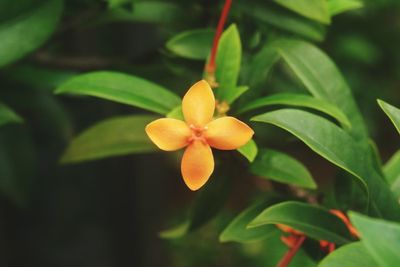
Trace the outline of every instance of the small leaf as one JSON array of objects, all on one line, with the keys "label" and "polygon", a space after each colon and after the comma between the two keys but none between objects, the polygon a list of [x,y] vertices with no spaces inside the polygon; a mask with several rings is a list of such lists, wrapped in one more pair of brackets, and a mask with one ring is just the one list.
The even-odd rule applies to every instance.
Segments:
[{"label": "small leaf", "polygon": [[328,0],[328,2],[329,12],[331,16],[334,16],[344,12],[356,9],[363,7],[363,3],[359,0]]},{"label": "small leaf", "polygon": [[133,4],[133,12],[129,19],[129,20],[142,22],[147,23],[164,24],[168,24],[173,23],[177,21],[185,15],[184,9],[174,3],[163,1],[139,1],[134,3]]},{"label": "small leaf", "polygon": [[131,115],[111,118],[98,123],[86,130],[77,137],[73,139],[63,156],[61,160],[62,163],[75,163],[84,161],[104,158],[108,157],[156,151],[156,147],[151,143],[144,130],[146,125],[157,118],[157,117],[146,115]]},{"label": "small leaf", "polygon": [[236,150],[245,157],[249,162],[253,162],[256,157],[258,153],[258,149],[257,145],[252,138],[248,143],[241,147]]},{"label": "small leaf", "polygon": [[293,201],[288,201],[277,204],[266,209],[257,216],[247,227],[258,227],[267,224],[281,224],[286,225],[304,233],[308,236],[318,240],[325,240],[339,244],[345,244],[349,242],[350,235],[344,223],[339,218],[323,208],[304,203]]},{"label": "small leaf", "polygon": [[382,109],[386,114],[392,122],[396,128],[399,133],[400,133],[400,109],[387,103],[383,101],[378,99],[378,103]]},{"label": "small leaf", "polygon": [[300,1],[296,0],[273,0],[277,3],[301,15],[313,20],[326,24],[330,24],[330,15],[328,11],[328,6],[326,0],[304,0]]},{"label": "small leaf", "polygon": [[237,87],[237,83],[239,75],[241,60],[241,42],[239,34],[237,27],[233,23],[229,28],[225,30],[221,36],[218,46],[217,50],[216,63],[216,80],[218,84],[218,88],[216,90],[217,98],[221,101],[225,101],[229,102],[228,100],[233,98],[239,93],[235,92],[242,89],[239,87]]},{"label": "small leaf", "polygon": [[384,166],[383,169],[386,179],[388,182],[390,186],[392,191],[398,199],[399,197],[400,199],[400,150],[398,150],[390,159]]},{"label": "small leaf", "polygon": [[343,246],[329,254],[319,263],[318,267],[336,267],[340,266],[351,267],[361,267],[359,266],[368,267],[376,267],[377,263],[373,259],[363,245],[362,242],[356,242]]},{"label": "small leaf", "polygon": [[359,232],[361,237],[361,242],[369,253],[381,267],[390,267],[397,266],[400,261],[400,224],[368,217],[351,211],[349,214],[351,221]]},{"label": "small leaf", "polygon": [[247,208],[234,218],[224,230],[221,234],[219,238],[220,242],[226,242],[233,241],[242,243],[255,241],[266,238],[271,235],[278,231],[277,227],[274,225],[264,225],[260,227],[252,228],[247,228],[247,225],[260,213],[267,207],[276,203],[282,199],[270,196],[263,200],[264,201],[259,201]]},{"label": "small leaf", "polygon": [[182,106],[180,105],[178,106],[173,109],[168,113],[167,112],[166,117],[175,119],[184,120],[184,116],[182,110]]},{"label": "small leaf", "polygon": [[334,164],[338,166],[354,176],[360,182],[367,194],[371,203],[371,212],[375,212],[384,218],[400,219],[400,208],[380,174],[374,169],[375,165],[371,163],[371,151],[369,146],[365,148],[355,142],[353,138],[342,129],[329,121],[321,117],[305,111],[290,109],[283,109],[266,113],[252,118],[253,121],[268,123],[275,125],[293,134],[301,140],[315,152]]},{"label": "small leaf", "polygon": [[166,43],[166,47],[175,54],[181,57],[189,59],[200,60],[205,60],[209,54],[211,49],[214,34],[214,30],[210,29],[198,29],[182,32],[175,36]]},{"label": "small leaf", "polygon": [[234,88],[233,88],[230,93],[226,96],[225,101],[229,104],[231,104],[236,100],[243,94],[248,91],[249,87],[247,86],[238,86]]},{"label": "small leaf", "polygon": [[4,125],[5,124],[14,122],[15,123],[22,123],[23,121],[21,117],[20,117],[8,107],[0,102],[0,126]]},{"label": "small leaf", "polygon": [[76,76],[62,84],[56,89],[56,93],[67,93],[93,96],[149,110],[165,115],[182,102],[177,96],[163,87],[139,77],[116,72],[104,71],[97,71]]},{"label": "small leaf", "polygon": [[294,158],[284,153],[270,149],[264,149],[259,152],[257,159],[251,164],[251,172],[256,175],[273,180],[284,183],[291,184],[306,188],[315,189],[317,186],[314,181],[310,173],[306,167],[300,162]]},{"label": "small leaf", "polygon": [[325,113],[331,116],[340,122],[344,126],[348,128],[352,127],[348,119],[341,110],[337,107],[324,100],[315,98],[310,96],[300,94],[286,93],[281,93],[270,96],[260,98],[243,106],[238,112],[240,113],[245,112],[256,109],[262,107],[272,105],[285,105],[303,107],[311,108]]},{"label": "small leaf", "polygon": [[61,16],[62,8],[62,0],[44,0],[35,5],[16,16],[0,22],[0,66],[4,66],[17,60],[36,49],[44,43],[55,29]]}]

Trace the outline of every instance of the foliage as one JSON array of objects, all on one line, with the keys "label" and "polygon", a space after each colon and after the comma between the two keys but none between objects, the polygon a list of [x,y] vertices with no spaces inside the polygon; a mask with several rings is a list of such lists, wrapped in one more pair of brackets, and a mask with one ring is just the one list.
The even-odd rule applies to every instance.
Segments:
[{"label": "foliage", "polygon": [[[265,251],[256,250],[251,256],[254,266],[274,266],[288,248],[279,239],[288,235],[275,225],[286,225],[308,237],[290,266],[395,266],[400,260],[400,153],[389,149],[382,158],[372,138],[386,149],[383,134],[389,131],[393,135],[400,133],[400,105],[392,90],[375,90],[382,80],[390,79],[387,73],[378,73],[374,82],[366,66],[378,66],[384,52],[377,49],[378,38],[359,31],[353,35],[340,30],[353,27],[351,21],[381,10],[379,5],[355,0],[260,1],[234,1],[230,15],[231,24],[226,26],[218,42],[214,82],[204,68],[210,59],[215,26],[221,6],[209,1],[145,1],[111,0],[106,3],[99,1],[25,0],[18,4],[0,2],[0,193],[21,207],[30,202],[33,193],[27,188],[34,183],[35,169],[36,150],[42,151],[30,142],[44,131],[46,139],[56,140],[58,150],[49,156],[60,164],[49,170],[54,173],[70,164],[95,164],[96,160],[136,155],[130,159],[151,158],[150,169],[166,163],[171,166],[163,175],[169,179],[180,179],[175,172],[179,153],[161,158],[155,155],[159,150],[149,141],[144,129],[149,122],[161,117],[182,118],[181,96],[196,80],[206,79],[214,86],[218,115],[234,115],[253,127],[255,134],[251,141],[233,152],[221,151],[215,154],[216,170],[204,188],[197,192],[189,208],[180,206],[177,218],[170,219],[172,227],[159,233],[164,242],[178,247],[181,241],[197,235],[216,221],[223,220],[212,232],[221,242],[213,246],[228,247],[233,243],[243,256],[251,244],[272,249]],[[106,36],[101,41],[100,58],[69,59],[67,43],[70,32],[118,27],[122,23],[145,28],[133,38],[137,52],[129,48],[118,54],[118,48],[131,45],[114,42]],[[359,238],[351,234],[349,227],[342,219],[331,213],[332,209],[343,211],[360,234]],[[330,254],[320,249],[320,240],[334,243],[337,249]],[[148,176],[136,178],[162,181],[163,177]],[[378,116],[387,116],[386,124],[378,124]],[[243,212],[232,211],[237,200]],[[230,266],[253,266],[240,263],[239,255],[238,260]],[[394,65],[389,68],[399,71],[400,59]],[[377,97],[390,100],[390,104],[382,100],[375,101]],[[225,104],[225,110],[219,112],[220,104]],[[382,85],[395,84],[395,79]],[[353,88],[366,88],[362,93]],[[320,167],[313,160],[326,164]],[[348,61],[355,62],[351,70]],[[385,165],[380,163],[389,157]]]}]

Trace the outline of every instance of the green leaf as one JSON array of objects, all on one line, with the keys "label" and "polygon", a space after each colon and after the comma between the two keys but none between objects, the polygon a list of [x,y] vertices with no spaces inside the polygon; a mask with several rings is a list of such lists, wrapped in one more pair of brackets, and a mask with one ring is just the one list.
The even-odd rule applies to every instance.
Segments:
[{"label": "green leaf", "polygon": [[239,75],[241,60],[241,42],[239,34],[237,27],[233,24],[227,29],[223,33],[220,38],[217,50],[216,63],[216,80],[218,84],[218,88],[216,90],[217,99],[227,101],[235,98],[238,90],[242,90],[243,88],[237,87],[237,83]]},{"label": "green leaf", "polygon": [[260,213],[267,207],[276,203],[280,201],[280,198],[270,196],[263,200],[264,201],[259,201],[247,208],[234,218],[224,230],[221,234],[219,238],[220,242],[227,242],[232,241],[245,243],[260,240],[266,238],[278,230],[276,226],[267,224],[260,227],[252,228],[247,228],[247,225]]},{"label": "green leaf", "polygon": [[178,106],[173,109],[167,114],[166,113],[166,117],[175,119],[184,120],[184,114],[183,116],[182,106],[180,105]]},{"label": "green leaf", "polygon": [[124,5],[130,3],[132,3],[132,0],[108,0],[108,7],[112,9],[112,8],[116,8]]},{"label": "green leaf", "polygon": [[231,91],[226,95],[225,100],[228,104],[232,104],[236,100],[243,94],[249,90],[249,87],[247,86],[238,86],[236,87],[231,89]]},{"label": "green leaf", "polygon": [[75,163],[83,161],[98,159],[115,156],[148,152],[155,151],[156,147],[151,143],[144,130],[146,125],[157,118],[157,117],[146,115],[131,115],[111,118],[98,123],[86,130],[73,140],[68,147],[61,160],[62,163]]},{"label": "green leaf", "polygon": [[132,15],[129,19],[133,21],[145,22],[146,23],[166,24],[173,23],[177,21],[184,16],[184,9],[177,5],[173,3],[166,2],[160,1],[142,1],[133,3],[133,11]]},{"label": "green leaf", "polygon": [[257,145],[252,138],[248,143],[241,147],[237,149],[240,154],[241,154],[248,159],[249,162],[253,162],[256,157],[258,153],[258,149]]},{"label": "green leaf", "polygon": [[296,0],[273,0],[277,3],[301,15],[313,20],[326,24],[330,24],[330,15],[328,11],[328,6],[326,0],[304,0],[300,1]]},{"label": "green leaf", "polygon": [[305,111],[290,109],[282,109],[257,116],[251,119],[254,121],[269,123],[277,126],[295,135],[315,152],[334,164],[356,177],[364,187],[369,197],[372,210],[378,216],[386,218],[400,218],[400,208],[383,179],[374,168],[375,165],[371,162],[371,155],[369,146],[365,148],[355,142],[353,138],[342,129],[336,125],[321,117]]},{"label": "green leaf", "polygon": [[54,31],[61,15],[62,9],[62,0],[47,0],[35,5],[30,9],[26,10],[17,16],[0,22],[0,66],[4,66],[17,60],[36,49],[44,43]]},{"label": "green leaf", "polygon": [[363,3],[361,1],[357,0],[328,0],[328,4],[329,12],[331,16],[334,16],[344,12],[356,9],[363,7]]},{"label": "green leaf", "polygon": [[351,211],[349,214],[351,221],[360,234],[362,243],[366,249],[379,265],[383,267],[390,267],[397,266],[400,261],[400,224],[378,219],[374,219]]},{"label": "green leaf", "polygon": [[293,33],[305,38],[315,41],[321,41],[324,39],[326,30],[324,26],[314,21],[312,21],[299,15],[293,13],[281,8],[271,5],[266,2],[262,4],[258,3],[254,1],[246,1],[242,3],[239,2],[237,3],[241,11],[261,22],[268,24],[268,28],[271,25],[277,28],[288,32]]},{"label": "green leaf", "polygon": [[191,30],[180,33],[172,38],[166,43],[166,47],[175,54],[181,57],[190,59],[199,60],[205,60],[209,54],[211,49],[214,34],[214,30],[210,29],[198,29],[194,30]]},{"label": "green leaf", "polygon": [[68,93],[80,95],[86,95],[93,96],[141,108],[165,115],[178,105],[180,104],[181,100],[174,94],[163,87],[139,77],[116,72],[106,71],[97,71],[76,76],[62,84],[56,89],[55,93]]},{"label": "green leaf", "polygon": [[286,93],[281,93],[270,96],[260,98],[243,106],[238,112],[241,113],[256,109],[262,107],[272,105],[285,105],[303,107],[311,108],[325,113],[333,117],[344,126],[350,129],[351,125],[345,114],[336,106],[324,100],[315,98],[310,96],[300,94]]},{"label": "green leaf", "polygon": [[258,227],[267,224],[282,224],[304,233],[308,236],[317,240],[325,240],[339,244],[345,244],[349,242],[350,236],[349,232],[342,220],[325,209],[321,207],[294,201],[287,201],[272,206],[266,209],[257,216],[247,227]]},{"label": "green leaf", "polygon": [[349,130],[351,134],[356,140],[365,141],[365,146],[368,146],[368,135],[366,127],[362,117],[352,95],[350,89],[337,68],[330,58],[318,48],[306,42],[296,40],[284,39],[272,43],[276,50],[304,85],[308,91],[318,99],[322,99],[340,108],[349,120],[352,126]]},{"label": "green leaf", "polygon": [[377,265],[373,258],[369,254],[361,242],[355,242],[341,247],[329,254],[319,263],[318,267],[336,267],[340,266],[353,267],[361,267],[359,266],[368,267],[376,267]]},{"label": "green leaf", "polygon": [[382,109],[386,114],[392,122],[396,128],[399,133],[400,133],[400,109],[387,103],[383,101],[378,99],[378,103]]},{"label": "green leaf", "polygon": [[251,172],[256,175],[276,181],[284,183],[291,184],[306,188],[315,189],[317,186],[314,181],[310,173],[306,167],[300,162],[294,158],[284,153],[270,149],[264,149],[259,152],[257,159],[251,164]]},{"label": "green leaf", "polygon": [[384,166],[383,169],[386,179],[388,182],[390,186],[392,191],[398,199],[399,197],[400,199],[400,150],[398,150]]},{"label": "green leaf", "polygon": [[0,126],[4,125],[5,124],[14,122],[15,123],[22,123],[23,121],[21,117],[20,117],[7,106],[4,103],[3,105],[0,101]]}]

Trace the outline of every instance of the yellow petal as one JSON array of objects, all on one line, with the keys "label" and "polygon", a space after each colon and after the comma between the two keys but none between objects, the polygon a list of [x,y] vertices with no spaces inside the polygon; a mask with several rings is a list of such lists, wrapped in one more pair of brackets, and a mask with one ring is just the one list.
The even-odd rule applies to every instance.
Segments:
[{"label": "yellow petal", "polygon": [[172,151],[177,150],[186,146],[191,135],[191,131],[185,122],[175,119],[167,118],[163,118],[154,121],[148,124],[145,129],[147,134],[152,141],[156,145],[161,149],[167,151]]},{"label": "yellow petal", "polygon": [[201,80],[192,86],[188,91],[183,98],[182,105],[182,110],[186,121],[189,125],[192,124],[197,127],[201,127],[208,123],[212,118],[214,113],[215,107],[215,100],[213,92],[209,84],[205,80]]},{"label": "yellow petal", "polygon": [[211,122],[207,125],[207,129],[204,133],[206,139],[209,145],[212,147],[223,150],[231,150],[236,149],[246,144],[253,136],[254,132],[249,126],[237,119],[233,117],[226,116],[226,117],[219,118]]},{"label": "yellow petal", "polygon": [[203,142],[196,140],[191,144],[187,147],[182,158],[181,166],[181,170],[184,181],[189,188],[194,191],[197,190],[205,184],[211,175],[214,169],[214,162],[213,155],[211,149],[208,144],[204,144]]}]

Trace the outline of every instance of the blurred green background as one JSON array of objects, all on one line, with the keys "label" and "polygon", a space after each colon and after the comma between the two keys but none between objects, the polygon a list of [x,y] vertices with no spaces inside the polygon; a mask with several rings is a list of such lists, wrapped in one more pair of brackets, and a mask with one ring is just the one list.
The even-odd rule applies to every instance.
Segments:
[{"label": "blurred green background", "polygon": [[[77,73],[95,70],[116,70],[141,76],[173,90],[181,95],[189,85],[201,78],[205,61],[195,61],[176,55],[166,47],[166,42],[182,31],[200,28],[215,28],[223,1],[202,0],[190,1],[134,1],[66,0],[58,26],[44,44],[19,60],[3,64],[0,70],[0,99],[24,119],[23,124],[8,124],[0,128],[0,266],[94,266],[98,267],[125,266],[273,266],[285,249],[277,235],[270,237],[268,245],[263,241],[246,245],[218,243],[218,235],[231,218],[247,205],[256,192],[268,191],[268,185],[252,180],[237,179],[222,212],[204,227],[179,240],[164,240],[157,234],[181,221],[196,195],[187,190],[180,177],[178,156],[163,154],[130,155],[81,163],[74,165],[60,165],[59,161],[70,140],[83,130],[101,120],[118,115],[141,113],[138,109],[94,98],[56,95],[52,92],[59,84]],[[396,0],[364,0],[364,7],[333,16],[331,25],[326,26],[301,16],[269,0],[234,1],[228,22],[237,24],[241,36],[244,56],[243,65],[267,43],[277,36],[295,36],[315,43],[330,55],[344,74],[367,121],[372,138],[376,141],[383,159],[387,159],[396,151],[400,144],[397,134],[376,103],[376,97],[400,107],[400,2]],[[334,171],[332,165],[322,160],[299,142],[284,143],[281,137],[282,131],[270,135],[267,145],[289,151],[304,161],[317,179]],[[6,41],[1,33],[26,13],[47,1],[41,0],[24,0],[16,1],[0,0],[0,49]],[[285,66],[278,65],[268,77],[253,86],[263,88],[264,95],[281,90],[296,90],[296,83],[285,77]],[[314,266],[310,263],[299,260],[294,263],[299,266]],[[32,23],[32,32],[42,27]],[[1,51],[0,57],[7,57],[7,51]],[[284,140],[291,139],[285,134]]]}]

